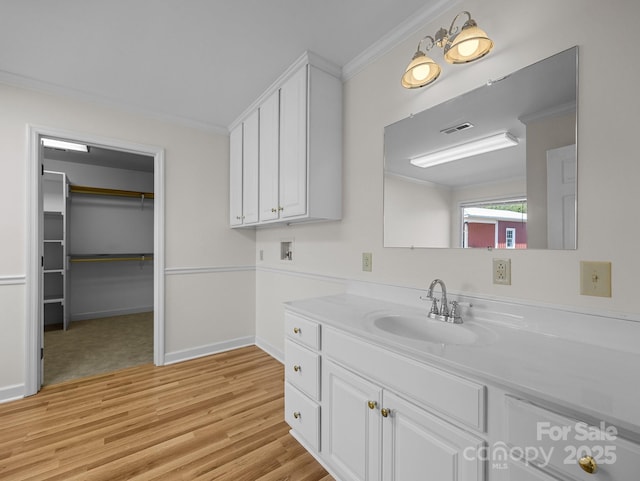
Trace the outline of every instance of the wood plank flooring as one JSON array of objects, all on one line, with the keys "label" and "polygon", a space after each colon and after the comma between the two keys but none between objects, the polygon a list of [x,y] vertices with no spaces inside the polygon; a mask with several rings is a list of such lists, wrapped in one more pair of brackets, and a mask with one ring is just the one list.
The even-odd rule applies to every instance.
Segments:
[{"label": "wood plank flooring", "polygon": [[0,405],[0,480],[35,480],[86,481],[146,480],[313,481],[333,481],[332,477],[288,434],[289,427],[283,420],[283,366],[255,346],[163,367],[146,365],[46,387],[35,396]]}]

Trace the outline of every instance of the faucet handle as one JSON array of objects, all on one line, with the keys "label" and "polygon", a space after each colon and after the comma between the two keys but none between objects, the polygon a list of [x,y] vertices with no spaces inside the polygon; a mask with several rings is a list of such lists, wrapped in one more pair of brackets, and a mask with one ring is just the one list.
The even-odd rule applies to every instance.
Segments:
[{"label": "faucet handle", "polygon": [[451,301],[450,303],[452,307],[451,308],[449,315],[450,322],[457,323],[462,323],[462,319],[459,310],[460,307],[471,307],[472,304],[465,302]]},{"label": "faucet handle", "polygon": [[432,314],[439,315],[439,311],[437,303],[438,301],[436,297],[427,295],[425,296],[420,296],[420,300],[429,301],[433,302],[432,303],[429,313],[430,314]]}]

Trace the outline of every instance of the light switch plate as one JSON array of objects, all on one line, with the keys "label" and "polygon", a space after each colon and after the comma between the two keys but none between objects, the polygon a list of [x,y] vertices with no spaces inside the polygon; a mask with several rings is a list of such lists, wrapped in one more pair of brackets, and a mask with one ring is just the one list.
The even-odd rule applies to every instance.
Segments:
[{"label": "light switch plate", "polygon": [[369,272],[373,271],[372,270],[372,253],[368,253],[364,252],[366,253],[362,253],[362,271]]},{"label": "light switch plate", "polygon": [[580,261],[580,293],[584,295],[604,297],[611,297],[611,262],[591,261]]}]

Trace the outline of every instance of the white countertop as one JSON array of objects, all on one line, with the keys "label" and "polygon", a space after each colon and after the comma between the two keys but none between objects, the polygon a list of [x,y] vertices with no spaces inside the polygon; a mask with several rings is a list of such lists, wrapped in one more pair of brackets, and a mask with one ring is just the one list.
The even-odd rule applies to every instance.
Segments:
[{"label": "white countertop", "polygon": [[[575,410],[640,436],[640,354],[586,343],[540,332],[532,331],[482,319],[465,320],[464,324],[468,329],[489,330],[493,334],[488,342],[466,345],[437,344],[388,334],[372,326],[371,319],[378,315],[393,314],[426,316],[428,305],[420,309],[382,300],[350,294],[342,294],[289,302],[285,305],[291,311],[314,319],[326,325],[346,331],[369,341],[418,360],[422,360],[521,394]],[[560,310],[557,314],[559,323],[563,314]]]}]

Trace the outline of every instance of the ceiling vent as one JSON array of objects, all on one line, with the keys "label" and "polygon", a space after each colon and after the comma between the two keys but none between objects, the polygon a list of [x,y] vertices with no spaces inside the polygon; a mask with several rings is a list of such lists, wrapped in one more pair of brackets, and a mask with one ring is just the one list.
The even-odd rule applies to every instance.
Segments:
[{"label": "ceiling vent", "polygon": [[461,131],[469,129],[474,127],[474,125],[468,122],[465,122],[458,125],[447,128],[440,131],[441,133],[450,134]]}]

